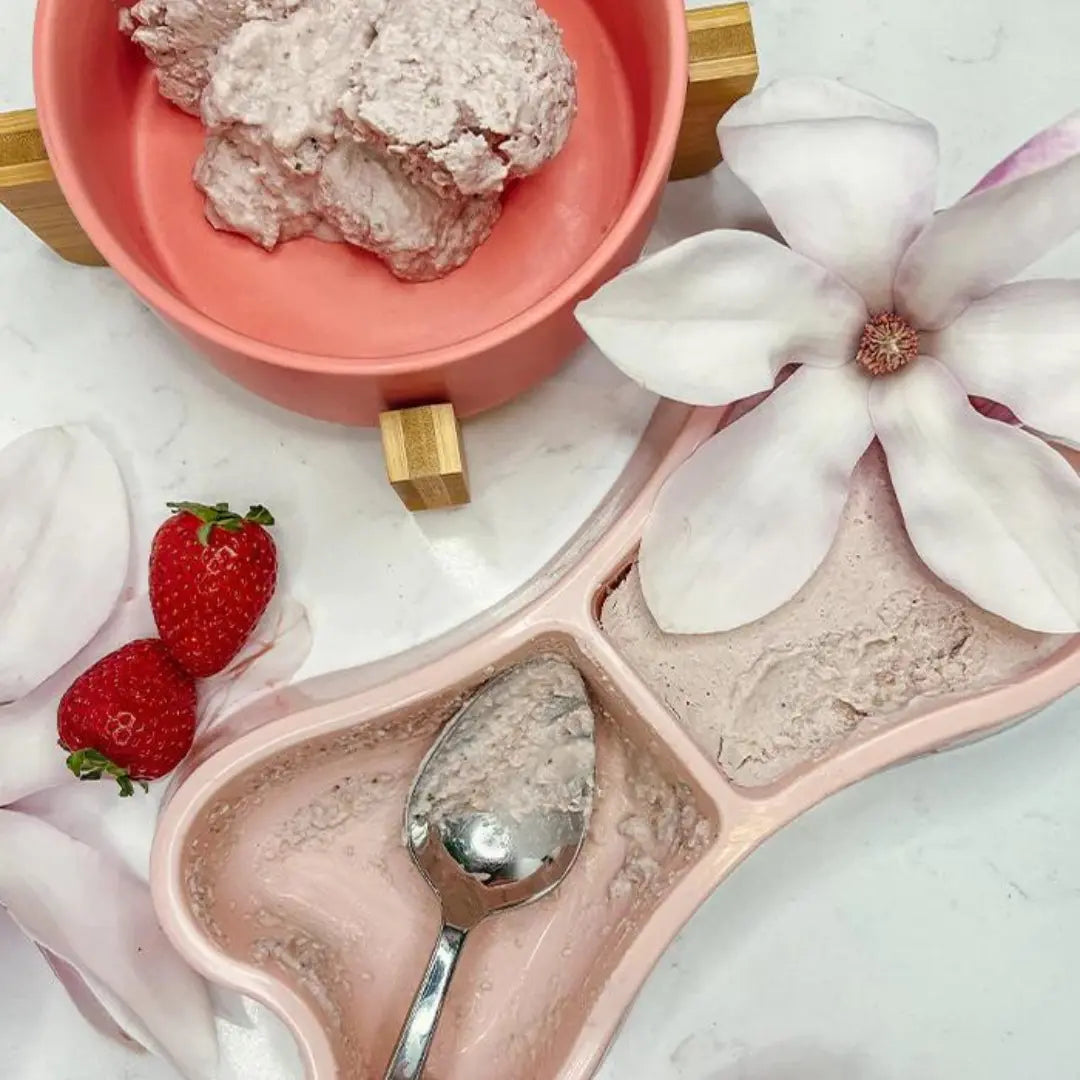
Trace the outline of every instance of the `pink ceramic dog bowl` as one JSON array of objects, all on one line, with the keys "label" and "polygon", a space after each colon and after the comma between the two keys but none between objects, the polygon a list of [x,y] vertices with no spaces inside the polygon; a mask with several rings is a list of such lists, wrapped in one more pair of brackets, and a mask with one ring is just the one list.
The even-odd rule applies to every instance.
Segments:
[{"label": "pink ceramic dog bowl", "polygon": [[765,838],[831,793],[891,764],[991,732],[1046,704],[1080,681],[1080,638],[1068,639],[1051,657],[1008,685],[964,698],[938,699],[908,710],[887,726],[861,733],[767,786],[750,789],[733,784],[683,729],[601,629],[597,616],[605,595],[633,559],[644,519],[664,478],[713,431],[724,410],[688,411],[662,404],[614,492],[555,562],[501,606],[438,641],[373,666],[303,684],[247,711],[246,722],[264,724],[222,747],[206,746],[168,802],[158,827],[152,863],[153,897],[164,928],[181,952],[206,976],[267,1002],[296,1034],[309,1080],[380,1080],[438,926],[437,902],[406,854],[401,835],[404,803],[412,773],[461,698],[517,659],[554,649],[569,656],[583,672],[597,711],[597,801],[583,856],[554,895],[485,923],[474,932],[449,997],[428,1070],[432,1080],[584,1080],[593,1074],[628,1007],[659,956],[700,903]]},{"label": "pink ceramic dog bowl", "polygon": [[683,0],[545,0],[545,7],[564,29],[566,46],[578,67],[580,110],[567,146],[549,166],[508,192],[504,212],[491,238],[462,269],[435,283],[403,284],[368,254],[306,238],[269,255],[242,238],[213,232],[190,176],[203,142],[200,124],[161,99],[142,52],[117,31],[118,7],[108,1],[39,0],[35,47],[35,77],[40,126],[61,188],[85,231],[106,260],[166,321],[231,377],[282,406],[328,420],[371,425],[385,406],[450,400],[462,417],[498,405],[554,372],[580,340],[572,312],[575,302],[637,257],[645,241],[674,153],[687,88],[687,33]]}]

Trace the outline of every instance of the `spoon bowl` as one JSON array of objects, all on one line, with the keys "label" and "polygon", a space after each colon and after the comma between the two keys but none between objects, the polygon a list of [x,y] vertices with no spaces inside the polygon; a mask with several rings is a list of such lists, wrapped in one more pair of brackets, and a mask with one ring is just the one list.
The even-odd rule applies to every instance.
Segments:
[{"label": "spoon bowl", "polygon": [[490,914],[537,900],[550,892],[564,879],[578,856],[587,833],[595,781],[594,719],[582,677],[565,658],[544,654],[509,669],[480,689],[454,716],[423,761],[406,803],[405,842],[413,861],[441,901],[443,926],[385,1075],[386,1080],[415,1080],[421,1075],[456,964],[469,931]]}]

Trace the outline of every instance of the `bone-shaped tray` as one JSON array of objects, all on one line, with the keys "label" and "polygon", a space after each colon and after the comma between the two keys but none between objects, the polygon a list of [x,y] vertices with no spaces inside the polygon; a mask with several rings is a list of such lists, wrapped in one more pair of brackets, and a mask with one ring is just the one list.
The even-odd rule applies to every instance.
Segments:
[{"label": "bone-shaped tray", "polygon": [[437,926],[437,906],[400,844],[403,802],[411,774],[455,704],[499,670],[538,651],[559,650],[580,665],[600,714],[596,816],[581,861],[555,896],[493,920],[476,931],[459,971],[429,1065],[431,1080],[581,1080],[593,1074],[641,984],[669,942],[703,900],[764,839],[826,796],[887,766],[993,732],[1050,702],[1080,681],[1080,639],[1071,639],[1047,661],[1012,683],[972,697],[927,705],[759,789],[732,785],[653,694],[599,627],[600,605],[633,559],[643,523],[662,481],[724,420],[725,410],[686,410],[666,402],[658,408],[640,446],[611,495],[560,557],[505,604],[438,641],[376,665],[309,683],[248,711],[243,720],[258,727],[228,745],[205,747],[169,800],[155,840],[152,881],[158,914],[175,945],[206,976],[262,1000],[282,1016],[296,1035],[310,1080],[379,1080]]}]

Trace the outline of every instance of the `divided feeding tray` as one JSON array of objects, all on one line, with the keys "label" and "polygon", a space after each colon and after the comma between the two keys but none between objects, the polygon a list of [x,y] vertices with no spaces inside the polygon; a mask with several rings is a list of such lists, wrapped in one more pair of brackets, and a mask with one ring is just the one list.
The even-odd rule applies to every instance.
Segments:
[{"label": "divided feeding tray", "polygon": [[226,746],[208,746],[187,766],[164,811],[153,850],[152,883],[158,915],[175,946],[206,976],[265,1002],[286,1021],[297,1038],[309,1080],[380,1080],[438,925],[437,902],[409,860],[401,839],[404,799],[414,771],[442,725],[465,697],[510,663],[541,652],[559,651],[580,666],[598,714],[598,788],[594,817],[581,859],[557,892],[529,907],[494,918],[474,932],[455,980],[427,1070],[432,1080],[584,1080],[594,1073],[635,995],[668,943],[715,887],[765,838],[828,795],[887,766],[995,731],[1045,705],[1080,681],[1080,639],[1070,639],[1022,675],[985,693],[924,702],[753,789],[735,785],[652,692],[600,627],[601,606],[633,560],[644,520],[663,480],[726,419],[726,409],[690,410],[663,402],[613,492],[554,562],[504,604],[437,641],[377,664],[300,685],[248,710],[243,720],[257,727]]}]

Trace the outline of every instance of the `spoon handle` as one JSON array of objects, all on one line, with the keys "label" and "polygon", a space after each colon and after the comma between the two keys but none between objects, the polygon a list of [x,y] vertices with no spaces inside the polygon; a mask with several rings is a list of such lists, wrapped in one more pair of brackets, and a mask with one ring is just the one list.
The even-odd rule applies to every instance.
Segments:
[{"label": "spoon handle", "polygon": [[466,931],[444,924],[430,958],[428,966],[404,1024],[384,1080],[419,1080],[430,1048],[449,984],[466,938]]}]

